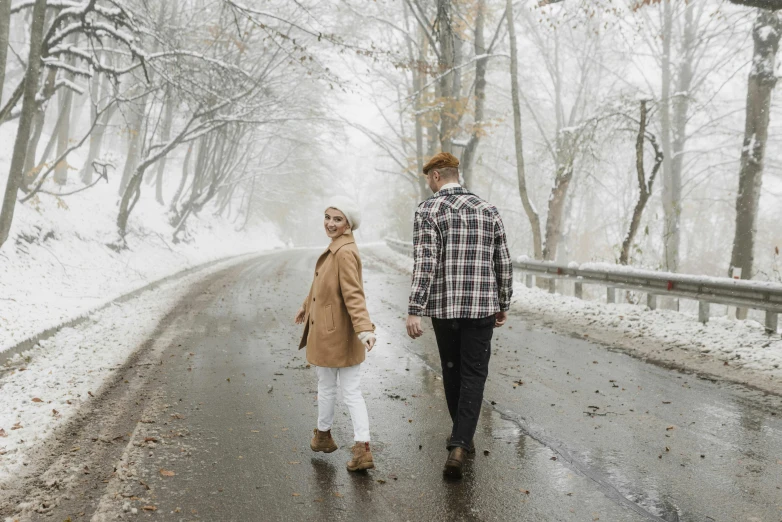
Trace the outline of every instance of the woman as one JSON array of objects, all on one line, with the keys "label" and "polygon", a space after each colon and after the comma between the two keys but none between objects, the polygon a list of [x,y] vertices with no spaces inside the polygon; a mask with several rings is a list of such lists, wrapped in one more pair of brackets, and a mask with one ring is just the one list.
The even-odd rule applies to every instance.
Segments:
[{"label": "woman", "polygon": [[367,409],[360,387],[361,365],[365,358],[365,352],[372,349],[376,341],[374,329],[367,310],[363,288],[362,265],[352,233],[360,225],[360,214],[350,202],[342,198],[337,198],[325,209],[324,228],[331,241],[330,247],[317,259],[314,277],[309,294],[295,316],[295,324],[306,324],[299,348],[306,346],[306,361],[317,367],[318,383],[318,422],[311,443],[311,450],[330,454],[338,448],[330,433],[333,422],[338,380],[353,423],[355,444],[352,448],[352,459],[346,464],[349,472],[374,468],[373,458],[369,446],[370,436]]}]

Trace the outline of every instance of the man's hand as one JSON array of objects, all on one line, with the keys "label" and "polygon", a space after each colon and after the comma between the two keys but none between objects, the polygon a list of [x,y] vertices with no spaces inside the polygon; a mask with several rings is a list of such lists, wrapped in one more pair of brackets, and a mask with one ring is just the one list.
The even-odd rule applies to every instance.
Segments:
[{"label": "man's hand", "polygon": [[495,328],[503,326],[507,320],[507,312],[497,312],[495,315]]},{"label": "man's hand", "polygon": [[295,324],[303,324],[305,320],[305,311],[303,307],[301,307],[297,312],[294,319]]},{"label": "man's hand", "polygon": [[413,340],[423,335],[423,331],[421,327],[421,316],[408,315],[406,323],[407,333]]},{"label": "man's hand", "polygon": [[374,346],[376,342],[376,337],[373,336],[369,338],[365,344],[367,351],[370,352]]}]

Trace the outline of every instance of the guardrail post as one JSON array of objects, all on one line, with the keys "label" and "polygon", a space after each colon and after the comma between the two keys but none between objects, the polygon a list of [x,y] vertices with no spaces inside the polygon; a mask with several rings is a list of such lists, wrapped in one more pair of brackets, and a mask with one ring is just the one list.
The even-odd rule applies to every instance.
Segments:
[{"label": "guardrail post", "polygon": [[776,333],[778,328],[778,314],[779,313],[767,310],[765,313],[765,328],[768,333]]},{"label": "guardrail post", "polygon": [[616,288],[612,287],[607,287],[606,302],[609,303],[616,303]]},{"label": "guardrail post", "polygon": [[656,310],[657,308],[657,297],[656,295],[651,293],[647,293],[647,305],[650,310]]},{"label": "guardrail post", "polygon": [[526,287],[531,288],[533,288],[534,284],[534,276],[531,274],[527,273],[526,275],[525,273],[525,283]]},{"label": "guardrail post", "polygon": [[550,278],[548,281],[548,291],[553,294],[556,293],[556,284],[557,280],[554,278]]},{"label": "guardrail post", "polygon": [[699,322],[705,324],[708,322],[710,314],[710,303],[706,301],[699,301],[699,309],[698,318]]},{"label": "guardrail post", "polygon": [[579,299],[583,299],[583,283],[579,282],[575,282],[574,285],[574,293],[575,297]]}]

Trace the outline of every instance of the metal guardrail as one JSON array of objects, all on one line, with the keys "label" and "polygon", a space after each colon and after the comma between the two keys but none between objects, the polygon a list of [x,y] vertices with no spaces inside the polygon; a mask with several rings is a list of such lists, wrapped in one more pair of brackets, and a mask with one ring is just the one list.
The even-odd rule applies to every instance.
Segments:
[{"label": "metal guardrail", "polygon": [[[782,285],[754,281],[707,277],[673,273],[633,270],[626,267],[581,267],[534,260],[518,260],[513,262],[516,272],[529,288],[535,285],[535,278],[549,279],[549,292],[556,292],[556,280],[571,280],[574,285],[574,295],[578,298],[583,298],[583,284],[603,285],[607,288],[606,299],[608,303],[616,303],[616,289],[637,291],[647,293],[647,306],[651,309],[657,309],[657,297],[668,297],[689,299],[699,301],[699,320],[705,324],[709,318],[710,304],[720,304],[765,311],[765,329],[770,332],[776,332],[778,328],[778,314],[782,312]],[[389,238],[385,240],[389,247],[400,253],[411,256],[413,252],[412,243]]]}]

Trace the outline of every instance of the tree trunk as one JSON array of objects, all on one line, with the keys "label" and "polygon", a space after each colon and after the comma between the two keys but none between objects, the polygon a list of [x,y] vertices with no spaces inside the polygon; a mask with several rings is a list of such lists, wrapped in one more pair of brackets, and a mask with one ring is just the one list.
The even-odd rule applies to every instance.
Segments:
[{"label": "tree trunk", "polygon": [[11,0],[0,0],[0,102],[2,102],[3,94],[3,89],[5,81],[5,74],[9,44],[9,37],[11,10]]},{"label": "tree trunk", "polygon": [[566,130],[560,130],[556,139],[557,170],[554,183],[548,201],[548,212],[546,221],[545,240],[543,251],[543,260],[552,261],[556,259],[558,247],[561,239],[564,222],[564,209],[568,190],[573,177],[574,169],[574,137],[572,133]]},{"label": "tree trunk", "polygon": [[41,66],[41,52],[46,6],[46,0],[35,0],[32,13],[32,21],[30,35],[30,48],[26,73],[22,107],[2,208],[0,212],[0,247],[5,243],[9,236],[14,213],[18,190],[21,182],[32,121],[36,108],[36,95],[38,88]]},{"label": "tree trunk", "polygon": [[[92,163],[100,156],[105,135],[113,115],[118,105],[114,104],[100,116],[100,120],[96,126],[95,130],[90,137],[90,144],[87,158],[82,168],[81,177],[83,183],[88,184],[92,183],[93,169]],[[106,100],[112,87],[109,79],[106,75],[102,75],[101,85],[99,94],[95,96],[94,102],[97,106],[102,100]],[[98,116],[94,111],[93,119]]]},{"label": "tree trunk", "polygon": [[741,278],[750,280],[753,276],[753,264],[757,214],[762,178],[771,106],[772,92],[776,83],[775,70],[775,60],[782,32],[782,23],[778,13],[760,10],[753,28],[754,49],[752,65],[748,80],[745,132],[740,164],[739,183],[736,205],[736,223],[729,275],[733,275],[733,268],[741,269]]},{"label": "tree trunk", "polygon": [[[174,110],[176,103],[174,98],[168,89],[165,96],[166,107],[164,113],[160,141],[165,142],[169,140],[171,132],[174,114]],[[167,157],[162,157],[158,164],[156,175],[156,200],[161,205],[165,204],[163,197],[163,179],[166,165]]]},{"label": "tree trunk", "polygon": [[[636,167],[639,190],[639,198],[634,209],[628,233],[623,241],[619,263],[626,266],[630,259],[630,250],[636,234],[640,226],[642,215],[646,205],[652,193],[653,184],[660,168],[664,161],[663,155],[653,137],[647,136],[647,121],[648,113],[646,101],[641,101],[639,129],[636,142]],[[655,163],[651,176],[647,182],[644,164],[644,147],[646,139],[650,139],[655,149]]]},{"label": "tree trunk", "polygon": [[[482,126],[484,122],[485,111],[486,74],[488,58],[480,58],[475,65],[475,109],[472,133],[463,153],[460,164],[463,174],[465,186],[473,190],[473,168],[480,139],[484,132]],[[474,50],[476,57],[486,54],[484,34],[485,16],[486,5],[484,0],[478,0],[476,7],[477,11],[475,25]]]},{"label": "tree trunk", "polygon": [[506,12],[511,54],[510,66],[511,78],[511,90],[513,110],[514,130],[514,136],[519,192],[522,204],[531,226],[533,243],[534,259],[542,259],[542,247],[540,221],[539,215],[531,202],[527,191],[525,175],[525,169],[523,155],[523,145],[518,80],[518,58],[515,27],[514,22],[512,0],[506,0],[507,4]]},{"label": "tree trunk", "polygon": [[[23,175],[20,187],[24,192],[27,192],[27,188],[37,175],[46,158],[37,163],[37,151],[45,121],[46,111],[48,106],[48,102],[40,105],[37,110],[33,120],[30,140],[28,144],[27,149]],[[57,71],[52,67],[48,72],[47,77],[44,83],[44,98],[47,99],[53,92]]]},{"label": "tree trunk", "polygon": [[661,104],[660,108],[661,122],[661,138],[664,157],[663,164],[663,189],[662,194],[664,217],[663,237],[665,258],[664,263],[665,270],[675,272],[678,267],[679,224],[680,204],[676,195],[681,191],[680,182],[677,190],[672,167],[671,112],[671,93],[672,75],[671,52],[673,33],[673,17],[671,1],[667,0],[663,2],[663,9],[661,86]]},{"label": "tree trunk", "polygon": [[[124,194],[128,186],[130,179],[134,174],[141,155],[144,142],[144,135],[143,130],[146,111],[146,106],[147,96],[144,96],[135,106],[131,106],[132,116],[127,128],[130,138],[126,159],[123,170],[119,191],[120,195]],[[140,82],[139,87],[144,90],[144,85]]]},{"label": "tree trunk", "polygon": [[452,152],[453,125],[454,121],[453,114],[454,87],[455,43],[451,15],[451,0],[437,0],[437,33],[439,48],[439,72],[441,76],[439,80],[440,91],[439,95],[440,111],[440,125],[439,136],[441,151],[446,152]]},{"label": "tree trunk", "polygon": [[192,142],[188,147],[182,166],[182,174],[178,188],[169,205],[169,212],[175,215],[177,214],[177,204],[181,196],[187,181],[190,162],[193,148]]},{"label": "tree trunk", "polygon": [[[56,157],[60,157],[68,147],[68,143],[70,132],[70,121],[73,93],[70,89],[60,90],[58,98],[60,107],[60,114],[56,131],[57,139],[57,146]],[[66,185],[68,174],[68,165],[67,161],[63,160],[56,166],[53,179],[59,185]]]}]

